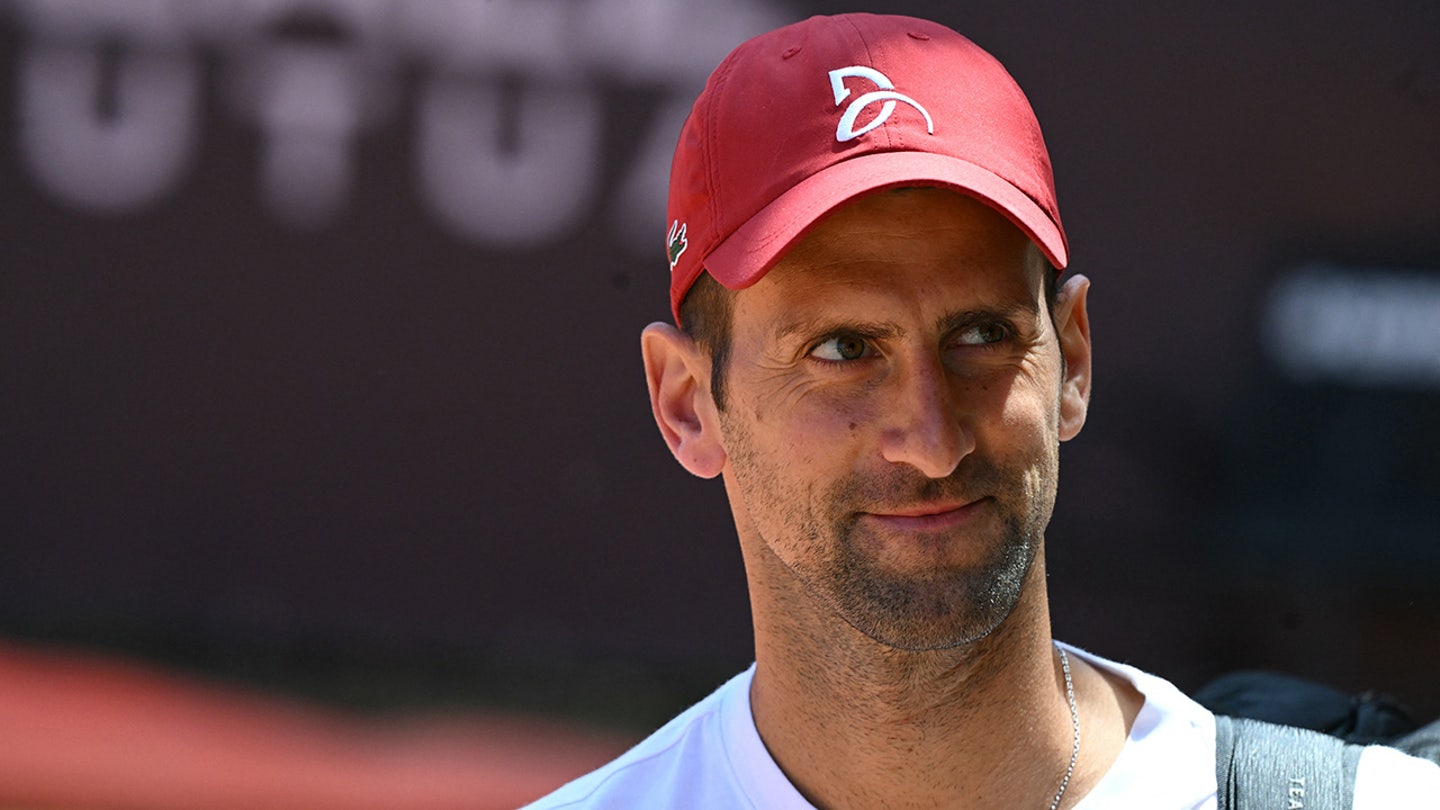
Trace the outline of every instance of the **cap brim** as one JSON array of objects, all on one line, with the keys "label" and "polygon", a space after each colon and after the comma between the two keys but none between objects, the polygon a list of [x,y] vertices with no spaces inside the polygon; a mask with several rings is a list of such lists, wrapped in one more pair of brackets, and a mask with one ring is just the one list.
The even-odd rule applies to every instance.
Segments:
[{"label": "cap brim", "polygon": [[758,212],[709,253],[704,262],[705,269],[724,286],[737,290],[755,284],[806,231],[823,217],[845,203],[870,192],[905,186],[930,186],[948,188],[973,196],[997,209],[1031,239],[1058,270],[1068,265],[1068,248],[1062,231],[1042,208],[1010,182],[977,165],[943,154],[901,151],[865,154],[836,164],[801,181]]}]

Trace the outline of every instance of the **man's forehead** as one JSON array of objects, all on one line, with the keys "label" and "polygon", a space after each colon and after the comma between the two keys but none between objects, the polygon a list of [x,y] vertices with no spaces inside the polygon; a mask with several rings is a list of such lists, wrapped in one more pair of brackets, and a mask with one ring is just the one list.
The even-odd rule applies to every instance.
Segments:
[{"label": "man's forehead", "polygon": [[917,324],[913,316],[898,317],[904,307],[921,307],[923,321],[941,321],[955,313],[981,311],[1012,319],[1038,311],[1049,264],[1034,243],[1006,217],[972,197],[945,189],[908,187],[879,192],[853,200],[824,217],[779,259],[775,266],[754,285],[735,292],[736,315],[750,326],[780,338],[808,330],[807,322],[848,320],[867,323],[869,332],[885,328],[877,314],[888,309],[895,320]]},{"label": "man's forehead", "polygon": [[[860,306],[851,311],[819,306],[812,310],[788,309],[765,324],[769,338],[778,341],[801,338],[848,328],[874,338],[897,338],[907,336],[916,325],[911,320],[889,317],[890,313],[880,312]],[[919,321],[929,326],[934,333],[941,334],[978,322],[999,320],[1021,323],[1040,320],[1043,310],[1036,299],[1002,301],[993,305],[978,302],[966,307],[942,310],[927,321]]]},{"label": "man's forehead", "polygon": [[846,278],[798,267],[781,269],[772,283],[736,292],[733,316],[735,328],[773,342],[797,340],[840,331],[850,331],[878,339],[903,337],[913,332],[943,334],[970,323],[1001,320],[1023,325],[1045,319],[1045,292],[1039,275],[1015,270],[1007,283],[971,283],[959,272],[952,274],[951,282],[917,285],[886,276],[883,269],[860,279]]}]

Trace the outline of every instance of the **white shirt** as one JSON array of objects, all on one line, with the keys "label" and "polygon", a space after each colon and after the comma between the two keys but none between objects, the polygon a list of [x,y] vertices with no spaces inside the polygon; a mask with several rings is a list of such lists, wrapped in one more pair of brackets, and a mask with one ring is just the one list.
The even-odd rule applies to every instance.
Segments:
[{"label": "white shirt", "polygon": [[[753,665],[615,760],[531,805],[531,810],[559,810],[563,808],[685,808],[689,810],[814,810],[782,773],[761,740],[754,723],[749,699]],[[1163,679],[1067,646],[1068,651],[1097,667],[1126,677],[1145,698],[1119,757],[1099,783],[1076,805],[1077,810],[1214,810],[1216,803],[1214,716]],[[1387,748],[1368,748],[1359,761],[1354,810],[1385,810],[1414,805],[1417,796],[1440,796],[1440,766]]]}]

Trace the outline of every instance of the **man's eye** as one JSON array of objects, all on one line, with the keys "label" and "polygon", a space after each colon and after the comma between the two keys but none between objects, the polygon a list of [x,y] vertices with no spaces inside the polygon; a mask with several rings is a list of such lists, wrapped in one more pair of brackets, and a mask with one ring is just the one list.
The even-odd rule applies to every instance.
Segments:
[{"label": "man's eye", "polygon": [[811,356],[821,360],[835,362],[852,361],[865,357],[869,351],[869,346],[864,338],[853,335],[840,335],[828,339],[817,345],[811,352]]},{"label": "man's eye", "polygon": [[988,323],[969,327],[959,332],[956,337],[956,342],[963,345],[984,345],[1002,342],[1009,336],[1009,329],[1002,323]]}]

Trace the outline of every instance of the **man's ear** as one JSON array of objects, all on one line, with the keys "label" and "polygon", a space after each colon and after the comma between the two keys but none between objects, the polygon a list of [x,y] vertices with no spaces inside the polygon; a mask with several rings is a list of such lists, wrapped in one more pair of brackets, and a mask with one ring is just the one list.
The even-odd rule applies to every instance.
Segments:
[{"label": "man's ear", "polygon": [[651,323],[642,333],[642,350],[652,410],[659,430],[675,458],[691,473],[702,478],[713,478],[723,471],[727,458],[721,438],[718,414],[709,390],[709,357],[689,336],[668,323]]},{"label": "man's ear", "polygon": [[1055,309],[1055,323],[1065,364],[1065,378],[1062,382],[1059,435],[1064,442],[1078,435],[1086,420],[1092,380],[1090,327],[1088,321],[1087,300],[1090,281],[1085,276],[1077,274],[1067,279],[1057,294]]}]

